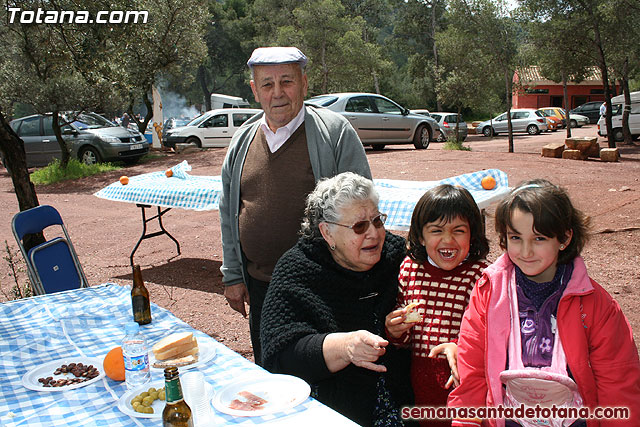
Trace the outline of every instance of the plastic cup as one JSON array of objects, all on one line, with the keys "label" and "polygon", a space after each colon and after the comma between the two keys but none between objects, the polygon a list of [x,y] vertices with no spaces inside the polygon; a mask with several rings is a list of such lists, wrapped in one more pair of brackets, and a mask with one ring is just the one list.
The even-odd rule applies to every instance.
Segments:
[{"label": "plastic cup", "polygon": [[192,411],[194,422],[194,427],[201,425],[204,425],[209,418],[210,412],[210,407],[209,396],[207,392],[207,385],[205,381],[204,376],[200,371],[190,371],[180,375],[181,384],[183,389],[183,395],[186,402],[188,404]]}]

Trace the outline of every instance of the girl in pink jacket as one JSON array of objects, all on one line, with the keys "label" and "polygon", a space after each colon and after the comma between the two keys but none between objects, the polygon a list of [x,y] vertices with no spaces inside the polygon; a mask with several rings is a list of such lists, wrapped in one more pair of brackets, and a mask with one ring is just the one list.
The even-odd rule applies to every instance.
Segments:
[{"label": "girl in pink jacket", "polygon": [[[499,426],[623,426],[640,425],[640,362],[630,325],[618,305],[604,289],[589,277],[580,254],[587,240],[588,218],[573,206],[565,190],[545,180],[538,179],[523,183],[498,205],[495,219],[501,247],[507,252],[486,269],[472,292],[469,307],[463,318],[458,344],[458,367],[461,383],[450,395],[447,406],[459,408],[482,408],[479,414],[467,410],[468,419],[455,419],[452,426],[492,425]],[[618,420],[603,418],[611,415],[626,417]],[[487,408],[502,409],[498,414],[488,412]]]}]

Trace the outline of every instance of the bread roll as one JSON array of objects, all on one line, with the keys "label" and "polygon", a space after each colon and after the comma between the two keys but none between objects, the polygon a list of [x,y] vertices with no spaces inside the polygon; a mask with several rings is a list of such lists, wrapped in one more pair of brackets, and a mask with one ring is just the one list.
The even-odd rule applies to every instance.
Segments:
[{"label": "bread roll", "polygon": [[403,323],[416,323],[421,321],[422,317],[415,308],[420,304],[414,302],[406,306],[407,313],[405,319]]},{"label": "bread roll", "polygon": [[153,346],[152,349],[156,360],[165,360],[175,358],[184,355],[188,355],[197,353],[198,347],[197,341],[191,332],[184,332],[180,333],[174,333],[162,339]]}]

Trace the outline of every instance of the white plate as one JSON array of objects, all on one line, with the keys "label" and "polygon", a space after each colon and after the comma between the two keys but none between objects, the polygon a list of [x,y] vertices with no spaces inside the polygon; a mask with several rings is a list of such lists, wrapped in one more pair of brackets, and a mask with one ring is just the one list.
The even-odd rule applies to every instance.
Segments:
[{"label": "white plate", "polygon": [[165,384],[164,380],[159,381],[154,381],[146,383],[126,392],[118,401],[118,409],[125,414],[139,418],[161,418],[165,404],[165,400],[155,400],[152,405],[154,412],[153,414],[140,413],[135,411],[131,405],[131,400],[136,396],[152,387],[159,389],[163,388]]},{"label": "white plate", "polygon": [[[101,379],[105,375],[102,364],[102,360],[97,358],[77,357],[67,357],[69,358],[58,359],[36,367],[27,372],[22,378],[22,385],[28,389],[38,391],[66,391],[75,389],[89,385]],[[71,363],[81,363],[85,365],[92,365],[98,369],[99,375],[96,377],[87,381],[59,387],[45,387],[37,379],[42,378],[53,377],[54,380],[59,379],[70,379],[76,377],[71,373],[55,375],[53,374],[60,366],[69,364]]]},{"label": "white plate", "polygon": [[[214,344],[210,341],[198,340],[199,353],[198,357],[198,361],[191,364],[178,367],[179,371],[182,372],[192,368],[201,366],[213,359],[215,356],[216,352]],[[152,366],[156,361],[153,351],[149,351],[149,361],[151,370],[156,371],[164,371],[164,368],[156,368]]]},{"label": "white plate", "polygon": [[[277,412],[294,407],[303,402],[310,396],[310,386],[303,380],[297,377],[288,375],[275,374],[273,375],[262,375],[257,378],[240,380],[227,385],[217,392],[212,401],[214,408],[219,411],[234,416],[260,416]],[[237,394],[243,391],[247,391],[268,401],[258,410],[254,410],[250,411],[246,410],[232,409],[229,406],[234,399],[245,400]]]},{"label": "white plate", "polygon": [[[142,418],[153,418],[157,419],[161,418],[165,404],[165,400],[155,400],[152,406],[154,410],[154,414],[148,414],[136,412],[131,405],[131,400],[136,396],[152,387],[159,389],[163,388],[165,385],[164,379],[160,381],[154,381],[144,384],[126,392],[118,401],[117,406],[119,410],[125,414],[135,417]],[[213,391],[213,387],[209,384],[205,382],[205,392],[207,396],[207,403]],[[184,388],[183,390],[183,396],[184,394]]]}]

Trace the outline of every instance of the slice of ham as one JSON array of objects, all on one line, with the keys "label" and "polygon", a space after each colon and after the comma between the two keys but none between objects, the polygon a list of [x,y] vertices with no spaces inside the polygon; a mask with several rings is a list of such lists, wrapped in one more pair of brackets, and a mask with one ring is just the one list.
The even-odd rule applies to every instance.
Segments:
[{"label": "slice of ham", "polygon": [[268,401],[257,396],[247,391],[241,391],[237,395],[247,400],[242,400],[236,399],[232,400],[229,406],[230,409],[246,411],[255,411],[261,409],[264,404],[268,403]]}]

